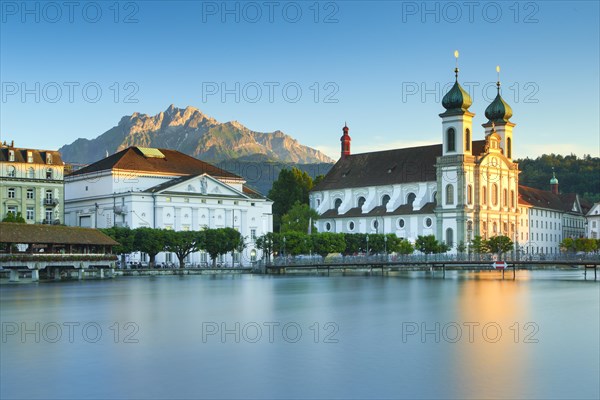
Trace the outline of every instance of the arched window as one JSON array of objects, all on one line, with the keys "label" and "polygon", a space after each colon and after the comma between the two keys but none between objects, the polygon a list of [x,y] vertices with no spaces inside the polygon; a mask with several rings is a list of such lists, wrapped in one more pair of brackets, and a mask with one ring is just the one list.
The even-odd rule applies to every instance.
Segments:
[{"label": "arched window", "polygon": [[495,221],[493,224],[493,233],[496,234],[497,232],[497,224]]},{"label": "arched window", "polygon": [[486,186],[482,186],[482,189],[481,202],[484,205],[488,204],[487,203],[487,188]]},{"label": "arched window", "polygon": [[449,227],[446,231],[446,244],[451,247],[453,246],[453,230],[450,228]]},{"label": "arched window", "polygon": [[377,219],[376,219],[372,221],[372,229],[376,230],[377,231],[378,231],[379,225],[379,223]]},{"label": "arched window", "polygon": [[16,175],[16,170],[14,166],[9,165],[7,168],[7,176],[10,177],[15,177]]},{"label": "arched window", "polygon": [[515,206],[515,194],[514,190],[511,190],[511,196],[510,194],[511,198],[510,200],[511,202],[511,208],[514,208]]},{"label": "arched window", "polygon": [[503,192],[503,206],[506,207],[508,206],[508,193],[507,189],[504,189]]},{"label": "arched window", "polygon": [[33,168],[31,166],[29,169],[28,167],[27,177],[31,179],[35,178],[35,173]]},{"label": "arched window", "polygon": [[446,203],[447,205],[451,205],[454,204],[454,189],[452,184],[448,184],[446,187]]},{"label": "arched window", "polygon": [[467,203],[468,205],[472,205],[473,198],[472,197],[472,185],[468,185],[467,188]]},{"label": "arched window", "polygon": [[507,156],[509,159],[512,158],[512,140],[509,136],[507,139]]},{"label": "arched window", "polygon": [[342,200],[338,198],[338,199],[335,200],[334,205],[336,211],[338,210],[342,203]]},{"label": "arched window", "polygon": [[447,150],[448,152],[455,151],[456,149],[455,143],[456,137],[454,128],[449,128],[447,131]]},{"label": "arched window", "polygon": [[433,191],[432,198],[432,202],[436,204],[437,204],[437,191],[435,191],[434,193]]},{"label": "arched window", "polygon": [[465,134],[465,147],[466,151],[471,151],[471,134],[469,129],[466,129]]},{"label": "arched window", "polygon": [[364,204],[366,200],[365,198],[361,196],[361,197],[358,198],[358,207],[362,207]]},{"label": "arched window", "polygon": [[492,203],[495,207],[498,203],[498,188],[497,184],[493,184],[492,189],[492,195],[491,193],[492,199]]},{"label": "arched window", "polygon": [[390,200],[390,196],[388,195],[384,195],[381,200],[381,205],[383,206],[387,206],[387,204],[388,204]]},{"label": "arched window", "polygon": [[416,195],[413,193],[409,193],[407,197],[407,204],[412,206],[416,198]]}]

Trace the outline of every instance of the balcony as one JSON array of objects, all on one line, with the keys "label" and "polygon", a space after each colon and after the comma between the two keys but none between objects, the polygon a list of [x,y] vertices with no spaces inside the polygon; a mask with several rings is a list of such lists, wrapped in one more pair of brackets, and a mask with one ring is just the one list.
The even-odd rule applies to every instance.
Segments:
[{"label": "balcony", "polygon": [[44,201],[44,205],[47,206],[55,206],[59,204],[59,200],[56,198],[45,198]]},{"label": "balcony", "polygon": [[114,213],[117,214],[126,214],[127,212],[127,207],[125,206],[114,206]]}]

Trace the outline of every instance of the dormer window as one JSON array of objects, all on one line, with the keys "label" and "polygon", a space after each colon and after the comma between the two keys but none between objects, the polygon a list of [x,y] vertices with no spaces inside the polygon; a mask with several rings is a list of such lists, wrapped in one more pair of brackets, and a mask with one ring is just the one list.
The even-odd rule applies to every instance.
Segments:
[{"label": "dormer window", "polygon": [[10,177],[15,177],[16,175],[16,170],[14,166],[9,165],[7,168],[7,176]]},{"label": "dormer window", "polygon": [[51,164],[53,163],[52,158],[52,154],[48,153],[47,152],[46,159],[47,164]]},{"label": "dormer window", "polygon": [[27,162],[29,163],[33,163],[33,155],[32,151],[27,151]]},{"label": "dormer window", "polygon": [[14,150],[9,150],[8,153],[9,158],[8,161],[10,162],[14,162],[15,160]]}]

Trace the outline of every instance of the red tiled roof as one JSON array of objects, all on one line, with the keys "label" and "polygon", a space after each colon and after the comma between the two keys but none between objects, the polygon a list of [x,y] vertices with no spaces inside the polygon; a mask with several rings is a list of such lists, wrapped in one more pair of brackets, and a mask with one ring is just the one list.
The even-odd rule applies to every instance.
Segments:
[{"label": "red tiled roof", "polygon": [[[17,148],[5,147],[3,146],[0,150],[0,162],[4,162],[27,163],[27,152],[32,151],[33,163],[40,164],[47,164],[47,158],[50,153],[52,156],[52,163],[48,165],[57,165],[62,166],[63,162],[60,153],[57,151],[45,150],[33,149]],[[9,161],[9,150],[14,150],[14,161]]]},{"label": "red tiled roof", "polygon": [[549,191],[542,190],[520,185],[519,186],[519,204],[555,210],[563,212],[571,212],[575,203],[576,203],[578,199],[576,193],[560,194],[555,194]]},{"label": "red tiled roof", "polygon": [[164,158],[152,157],[146,157],[138,147],[130,147],[87,166],[72,173],[68,176],[72,176],[114,169],[130,170],[142,172],[157,173],[163,173],[171,175],[197,175],[206,173],[212,176],[218,177],[238,179],[244,179],[236,175],[215,166],[175,150],[165,149],[157,149],[166,156]]}]

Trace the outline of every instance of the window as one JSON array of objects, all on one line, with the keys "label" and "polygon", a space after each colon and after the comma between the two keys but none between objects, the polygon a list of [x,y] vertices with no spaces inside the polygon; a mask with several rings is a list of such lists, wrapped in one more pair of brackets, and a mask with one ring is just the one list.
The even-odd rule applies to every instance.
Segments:
[{"label": "window", "polygon": [[52,208],[46,208],[45,211],[45,218],[48,223],[50,223],[53,219],[53,213]]},{"label": "window", "polygon": [[365,198],[361,196],[361,197],[358,198],[358,203],[357,203],[359,208],[363,206],[366,200]]},{"label": "window", "polygon": [[472,205],[472,185],[468,185],[467,188],[467,204]]},{"label": "window", "polygon": [[46,160],[47,164],[51,164],[53,163],[52,159],[52,155],[51,153],[47,153],[46,158]]},{"label": "window", "polygon": [[338,198],[339,199],[336,199],[334,203],[334,207],[336,211],[338,210],[342,203],[342,200]]},{"label": "window", "polygon": [[26,198],[29,199],[34,199],[34,189],[30,188],[28,190],[27,188]]},{"label": "window", "polygon": [[46,171],[46,179],[53,179],[53,170],[52,168],[48,168]]},{"label": "window", "polygon": [[508,223],[504,222],[503,225],[503,232],[505,235],[508,231]]},{"label": "window", "polygon": [[466,151],[471,151],[471,134],[469,129],[466,129],[465,134],[465,147]]},{"label": "window", "polygon": [[8,166],[7,169],[7,176],[10,177],[15,177],[16,175],[16,170],[14,166]]},{"label": "window", "polygon": [[348,224],[348,229],[349,231],[353,231],[355,227],[355,223],[352,221],[351,220]]},{"label": "window", "polygon": [[407,204],[412,206],[416,198],[416,195],[413,193],[409,193],[407,197]]},{"label": "window", "polygon": [[379,223],[377,219],[376,219],[372,221],[372,229],[376,229],[374,230],[378,231]]},{"label": "window", "polygon": [[497,184],[493,184],[492,189],[492,203],[495,207],[498,203],[498,188]]},{"label": "window", "polygon": [[510,137],[508,137],[507,140],[507,156],[509,159],[512,158],[512,141]]},{"label": "window", "polygon": [[447,131],[447,152],[451,152],[455,151],[455,132],[454,128],[449,128]]},{"label": "window", "polygon": [[29,163],[33,163],[33,156],[32,151],[27,151],[27,162]]},{"label": "window", "polygon": [[503,206],[506,207],[508,206],[508,193],[507,189],[503,189]]},{"label": "window", "polygon": [[16,161],[15,160],[14,154],[14,150],[9,150],[9,160],[7,161],[12,162]]},{"label": "window", "polygon": [[453,246],[453,230],[450,228],[449,227],[446,231],[446,244],[451,247]]},{"label": "window", "polygon": [[454,192],[453,185],[449,184],[446,187],[446,204],[449,205],[450,205],[454,204]]},{"label": "window", "polygon": [[53,200],[53,195],[52,190],[46,190],[45,195],[46,200],[51,201]]},{"label": "window", "polygon": [[316,203],[317,207],[319,207],[321,203],[321,200],[320,199],[316,199]]},{"label": "window", "polygon": [[10,213],[15,216],[17,215],[18,210],[17,206],[8,206],[7,209],[7,213]]},{"label": "window", "polygon": [[397,224],[400,229],[404,228],[405,224],[405,220],[401,218],[399,219],[398,220]]},{"label": "window", "polygon": [[26,212],[26,219],[29,220],[34,220],[34,208],[32,207],[27,207]]},{"label": "window", "polygon": [[388,204],[390,200],[390,196],[389,195],[385,195],[382,197],[381,204],[383,206],[387,206],[387,204]]},{"label": "window", "polygon": [[15,188],[8,188],[8,198],[10,198],[14,199],[15,197]]},{"label": "window", "polygon": [[481,201],[483,205],[486,205],[487,203],[487,190],[486,186],[483,186],[482,189],[482,197]]},{"label": "window", "polygon": [[256,229],[251,229],[250,233],[251,239],[251,240],[255,240],[256,238]]},{"label": "window", "polygon": [[30,180],[31,179],[35,178],[35,172],[33,168],[31,167],[29,167],[27,172],[27,176]]},{"label": "window", "polygon": [[325,225],[325,227],[326,231],[330,231],[331,229],[331,223],[327,222]]},{"label": "window", "polygon": [[495,221],[493,224],[493,232],[494,234],[497,233],[498,227],[497,229],[497,224]]},{"label": "window", "polygon": [[424,222],[425,222],[425,226],[429,228],[430,227],[432,226],[432,219],[428,217],[429,218],[426,218]]},{"label": "window", "polygon": [[515,206],[515,194],[514,190],[511,190],[511,196],[510,194],[511,198],[510,197],[511,204],[511,208],[514,208]]}]

